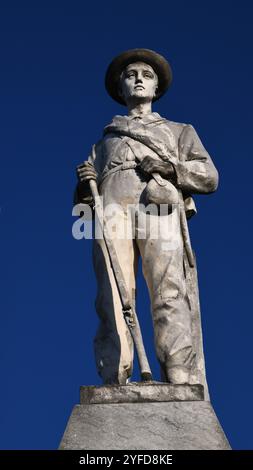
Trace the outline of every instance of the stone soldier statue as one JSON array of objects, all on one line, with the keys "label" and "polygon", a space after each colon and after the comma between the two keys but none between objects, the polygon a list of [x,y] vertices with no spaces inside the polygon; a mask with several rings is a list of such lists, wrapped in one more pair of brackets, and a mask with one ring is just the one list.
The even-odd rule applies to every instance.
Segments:
[{"label": "stone soldier statue", "polygon": [[[123,209],[116,214],[116,223],[121,226],[128,213],[128,206],[155,204],[178,204],[182,210],[171,210],[165,215],[140,211],[139,223],[134,215],[133,238],[114,239],[114,245],[128,291],[135,297],[137,263],[140,255],[142,262],[142,269],[149,291],[154,330],[156,352],[165,381],[176,384],[189,383],[196,356],[193,339],[190,296],[186,284],[186,273],[194,264],[187,228],[186,219],[197,212],[191,194],[212,193],[217,189],[218,173],[210,157],[192,126],[167,120],[152,110],[152,102],[161,98],[168,88],[172,79],[171,69],[166,59],[152,50],[134,49],[125,52],[114,58],[107,70],[105,81],[106,88],[110,96],[119,103],[127,106],[128,115],[116,115],[110,124],[104,128],[103,137],[93,148],[93,152],[85,162],[77,168],[78,182],[75,194],[75,203],[92,203],[89,181],[96,178],[104,206],[114,203]],[[122,307],[104,240],[94,240],[93,250],[98,289],[96,307],[100,322],[95,341],[95,352],[98,371],[105,383],[125,384],[130,380],[133,364],[133,342],[122,314]],[[158,222],[161,230],[175,217],[178,222],[168,236],[166,244],[161,236],[153,237],[153,227]],[[141,236],[140,221],[148,218],[146,237]]]}]

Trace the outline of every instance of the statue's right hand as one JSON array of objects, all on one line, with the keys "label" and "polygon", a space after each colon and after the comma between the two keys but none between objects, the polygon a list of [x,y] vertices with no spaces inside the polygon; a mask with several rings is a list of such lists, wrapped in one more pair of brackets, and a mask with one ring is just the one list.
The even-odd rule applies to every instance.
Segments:
[{"label": "statue's right hand", "polygon": [[97,178],[97,174],[93,165],[87,161],[86,161],[80,165],[77,166],[76,170],[77,176],[79,183],[82,183],[91,180],[96,180]]}]

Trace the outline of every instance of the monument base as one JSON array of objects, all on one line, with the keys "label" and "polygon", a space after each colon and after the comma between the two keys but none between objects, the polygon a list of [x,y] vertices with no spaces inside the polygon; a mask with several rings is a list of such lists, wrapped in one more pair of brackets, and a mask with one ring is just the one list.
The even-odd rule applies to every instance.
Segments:
[{"label": "monument base", "polygon": [[74,407],[60,445],[59,449],[66,450],[74,449],[85,450],[229,450],[230,446],[215,414],[210,402],[202,400],[204,396],[203,385],[173,385],[166,383],[150,382],[148,383],[133,383],[123,386],[81,387],[81,404]]}]

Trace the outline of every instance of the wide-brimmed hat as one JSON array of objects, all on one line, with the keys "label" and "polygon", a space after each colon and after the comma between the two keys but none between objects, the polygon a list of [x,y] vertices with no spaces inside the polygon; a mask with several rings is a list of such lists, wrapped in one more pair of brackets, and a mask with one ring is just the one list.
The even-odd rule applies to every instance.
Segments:
[{"label": "wide-brimmed hat", "polygon": [[125,105],[126,103],[119,93],[119,80],[121,74],[126,67],[128,65],[135,62],[143,62],[150,65],[158,76],[158,90],[156,95],[153,99],[154,102],[159,99],[166,92],[172,81],[172,73],[171,68],[167,60],[161,55],[149,49],[138,48],[126,51],[120,54],[113,59],[108,68],[105,77],[105,86],[107,91],[112,98],[121,104]]}]

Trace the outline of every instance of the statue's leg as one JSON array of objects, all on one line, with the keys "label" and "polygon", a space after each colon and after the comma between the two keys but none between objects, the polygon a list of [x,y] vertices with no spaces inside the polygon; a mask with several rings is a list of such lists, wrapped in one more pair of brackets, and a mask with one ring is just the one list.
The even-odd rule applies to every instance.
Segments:
[{"label": "statue's leg", "polygon": [[143,273],[149,289],[152,307],[156,352],[167,381],[174,383],[185,383],[189,381],[190,372],[195,355],[192,344],[191,321],[190,306],[186,288],[186,281],[183,262],[183,244],[177,210],[167,216],[147,215],[147,234],[145,239],[137,240],[142,259]]},{"label": "statue's leg", "polygon": [[[122,313],[122,307],[118,291],[104,240],[94,240],[93,249],[93,255],[94,265],[97,281],[97,287],[96,308],[100,321],[97,333],[94,341],[96,362],[98,371],[104,383],[114,383],[125,384],[127,380],[131,375],[133,366],[133,344],[132,339]],[[133,239],[119,239],[115,238],[113,242],[124,277],[127,286],[130,294],[134,301],[135,295],[135,279],[137,264],[138,251]],[[123,222],[118,219],[117,224]]]}]

